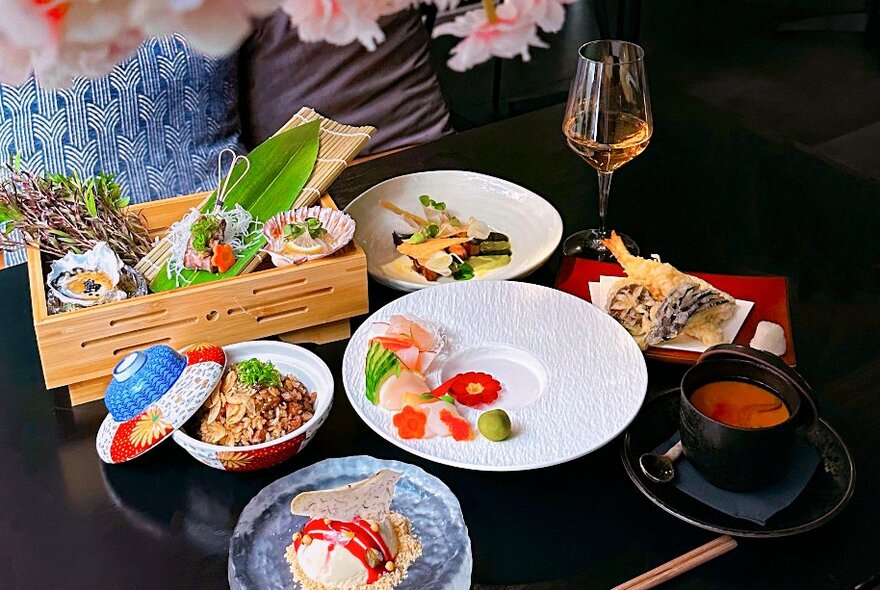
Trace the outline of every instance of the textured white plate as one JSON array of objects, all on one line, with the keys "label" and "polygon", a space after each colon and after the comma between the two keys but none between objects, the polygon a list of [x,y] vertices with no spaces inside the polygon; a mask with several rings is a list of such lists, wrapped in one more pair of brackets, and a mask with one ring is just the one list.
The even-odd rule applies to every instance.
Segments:
[{"label": "textured white plate", "polygon": [[411,291],[456,280],[442,277],[438,282],[430,282],[413,270],[410,263],[396,251],[392,238],[392,231],[409,231],[407,224],[397,215],[381,207],[378,200],[385,199],[406,210],[421,214],[420,195],[426,194],[435,200],[445,202],[449,211],[464,220],[471,216],[484,221],[493,229],[509,236],[512,246],[511,262],[503,267],[478,274],[474,279],[514,279],[530,274],[546,261],[559,244],[562,234],[562,221],[557,211],[536,193],[505,180],[473,172],[451,170],[422,172],[389,179],[367,190],[346,207],[345,211],[355,219],[357,224],[355,238],[366,251],[369,274],[376,280],[399,290]]},{"label": "textured white plate", "polygon": [[250,501],[242,513],[229,544],[228,579],[232,590],[292,590],[301,587],[293,582],[284,554],[293,532],[301,528],[307,518],[290,514],[290,501],[303,491],[335,488],[370,476],[382,469],[390,469],[404,474],[395,487],[392,508],[410,519],[414,533],[422,543],[423,553],[409,568],[406,578],[395,590],[466,590],[470,587],[472,566],[471,544],[458,500],[443,482],[415,466],[395,461],[385,461],[366,456],[355,456],[325,460],[285,476],[266,487]]},{"label": "textured white plate", "polygon": [[[413,454],[444,464],[477,470],[504,471],[535,469],[569,461],[596,450],[617,436],[635,417],[643,401],[647,386],[647,372],[643,355],[627,331],[611,318],[588,302],[559,291],[535,285],[502,281],[453,283],[413,293],[396,300],[372,315],[352,336],[343,360],[343,379],[348,398],[361,418],[382,437]],[[449,438],[400,440],[392,423],[393,413],[371,404],[364,395],[364,369],[370,323],[399,313],[431,320],[441,326],[447,337],[446,353],[435,361],[428,384],[435,387],[444,378],[465,370],[489,372],[501,381],[503,390],[496,404],[476,410],[459,407],[475,429],[478,415],[488,409],[503,407],[511,417],[513,433],[510,439],[496,444],[479,435],[473,441],[457,442]]]}]

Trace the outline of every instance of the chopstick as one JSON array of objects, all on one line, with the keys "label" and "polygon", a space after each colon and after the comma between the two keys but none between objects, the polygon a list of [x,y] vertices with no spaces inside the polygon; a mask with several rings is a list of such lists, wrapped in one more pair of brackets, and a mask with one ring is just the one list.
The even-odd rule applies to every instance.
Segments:
[{"label": "chopstick", "polygon": [[723,535],[699,547],[620,585],[616,586],[613,590],[647,590],[682,574],[734,549],[738,543],[728,535]]}]

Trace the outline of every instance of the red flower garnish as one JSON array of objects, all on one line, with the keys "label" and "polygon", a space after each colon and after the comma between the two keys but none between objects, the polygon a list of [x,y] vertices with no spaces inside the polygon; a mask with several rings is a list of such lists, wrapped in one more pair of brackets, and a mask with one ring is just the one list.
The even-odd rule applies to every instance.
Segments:
[{"label": "red flower garnish", "polygon": [[404,406],[402,410],[393,417],[393,425],[397,428],[399,436],[404,439],[419,439],[424,438],[427,417],[423,412],[416,410],[411,406]]},{"label": "red flower garnish", "polygon": [[472,432],[468,423],[465,419],[458,416],[448,409],[441,409],[439,415],[441,420],[449,429],[450,434],[455,441],[466,441],[471,439]]},{"label": "red flower garnish", "polygon": [[501,383],[488,374],[480,372],[468,372],[456,375],[442,384],[430,393],[438,397],[449,394],[460,404],[471,407],[494,402],[498,397],[501,387]]}]

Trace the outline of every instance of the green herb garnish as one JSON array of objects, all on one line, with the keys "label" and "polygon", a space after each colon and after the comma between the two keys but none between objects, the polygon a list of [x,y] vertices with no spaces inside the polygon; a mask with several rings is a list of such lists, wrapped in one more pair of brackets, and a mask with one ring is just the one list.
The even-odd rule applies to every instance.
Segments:
[{"label": "green herb garnish", "polygon": [[454,398],[448,393],[438,397],[431,393],[424,393],[420,395],[420,399],[425,400],[437,399],[454,405],[456,403]]},{"label": "green herb garnish", "polygon": [[312,238],[318,238],[328,233],[323,227],[322,222],[317,218],[311,217],[300,223],[290,223],[284,226],[283,231],[284,238],[295,239],[301,236],[307,231]]},{"label": "green herb garnish", "polygon": [[471,280],[474,276],[474,270],[472,266],[466,262],[463,262],[457,265],[453,264],[452,269],[452,275],[455,280]]},{"label": "green herb garnish", "polygon": [[437,211],[444,211],[446,208],[446,204],[443,202],[437,202],[431,199],[429,195],[422,195],[419,197],[419,201],[422,205],[424,207],[433,209]]},{"label": "green herb garnish", "polygon": [[428,240],[424,233],[420,232],[416,232],[409,237],[407,241],[412,244],[418,244],[423,243]]},{"label": "green herb garnish", "polygon": [[239,379],[244,385],[252,387],[261,385],[266,386],[279,386],[281,382],[281,374],[271,361],[264,362],[257,359],[249,359],[239,363],[236,367]]},{"label": "green herb garnish", "polygon": [[433,238],[437,237],[439,233],[440,229],[437,224],[430,224],[425,228],[426,234],[427,232],[428,237]]},{"label": "green herb garnish", "polygon": [[286,224],[283,229],[284,237],[292,239],[295,239],[301,236],[305,231],[305,227],[301,224]]},{"label": "green herb garnish", "polygon": [[221,225],[219,219],[212,215],[204,215],[192,224],[191,228],[193,249],[201,253],[206,253],[211,251],[210,240],[220,231]]},{"label": "green herb garnish", "polygon": [[312,217],[305,220],[309,233],[312,238],[320,237],[327,233],[326,229],[324,229],[321,221],[317,218]]}]

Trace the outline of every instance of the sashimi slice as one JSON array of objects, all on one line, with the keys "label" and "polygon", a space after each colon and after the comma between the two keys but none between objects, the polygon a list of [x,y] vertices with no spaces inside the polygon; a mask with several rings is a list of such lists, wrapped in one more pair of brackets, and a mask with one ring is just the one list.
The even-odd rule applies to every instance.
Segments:
[{"label": "sashimi slice", "polygon": [[439,349],[441,343],[439,334],[433,326],[428,322],[411,319],[401,315],[395,315],[390,318],[386,335],[389,336],[401,336],[412,341],[418,347],[420,351],[435,351]]},{"label": "sashimi slice", "polygon": [[417,347],[422,351],[433,351],[437,350],[439,343],[439,338],[429,330],[417,323],[412,323],[410,336]]},{"label": "sashimi slice", "polygon": [[473,439],[473,434],[469,422],[456,413],[454,407],[448,407],[440,409],[439,416],[443,423],[447,426],[450,435],[457,441],[466,441]]},{"label": "sashimi slice", "polygon": [[419,354],[418,366],[416,370],[423,373],[427,372],[427,369],[431,364],[436,357],[438,353],[431,351],[426,351]]},{"label": "sashimi slice", "polygon": [[438,398],[428,399],[422,399],[421,396],[407,395],[403,401],[404,405],[411,406],[425,414],[427,418],[425,426],[424,438],[452,436],[456,440],[470,440],[472,437],[469,423],[459,414],[454,404],[442,401]]},{"label": "sashimi slice", "polygon": [[389,377],[381,386],[379,390],[379,405],[387,410],[394,411],[400,410],[404,405],[403,401],[405,394],[414,394],[419,395],[431,391],[422,377],[413,372],[404,370],[400,374]]},{"label": "sashimi slice", "polygon": [[371,339],[371,343],[375,342],[380,344],[387,349],[396,353],[400,350],[407,348],[414,347],[413,341],[399,336],[378,336]]},{"label": "sashimi slice", "polygon": [[388,335],[403,335],[410,336],[411,332],[411,327],[414,322],[405,316],[397,314],[399,315],[394,315],[389,319],[388,326],[386,333]]},{"label": "sashimi slice", "polygon": [[395,353],[403,364],[409,369],[415,371],[421,371],[419,360],[420,360],[420,350],[414,346],[409,347],[395,351]]}]

